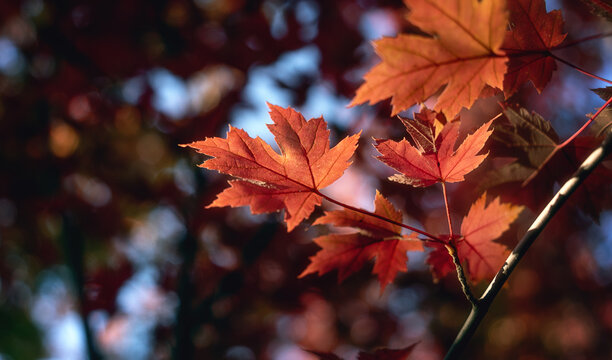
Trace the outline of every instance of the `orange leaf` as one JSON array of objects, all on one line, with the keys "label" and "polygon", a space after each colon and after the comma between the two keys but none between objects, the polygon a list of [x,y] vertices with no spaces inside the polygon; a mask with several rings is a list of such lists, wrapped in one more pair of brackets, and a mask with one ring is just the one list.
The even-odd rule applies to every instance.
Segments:
[{"label": "orange leaf", "polygon": [[[377,274],[381,287],[381,294],[387,284],[391,283],[399,271],[406,271],[407,251],[423,251],[422,243],[417,238],[415,233],[406,236],[401,234],[401,227],[377,218],[350,210],[339,210],[324,213],[325,215],[317,219],[313,224],[330,224],[343,227],[354,227],[360,232],[347,234],[332,234],[319,237],[313,240],[322,248],[315,256],[310,257],[311,264],[298,276],[303,277],[312,273],[324,274],[338,268],[338,281],[342,281],[352,273],[360,270],[369,259],[376,258],[373,273]],[[386,199],[377,191],[375,199],[375,213],[400,223],[403,215]]]},{"label": "orange leaf", "polygon": [[410,11],[408,20],[433,37],[428,37],[412,34],[401,34],[394,38],[385,38],[374,41],[374,48],[382,61],[368,72],[364,77],[365,81],[357,91],[351,105],[357,105],[368,101],[374,103],[392,97],[393,115],[429,98],[445,86],[438,99],[434,109],[445,114],[449,118],[454,118],[463,107],[470,108],[486,85],[493,87],[502,88],[507,59],[500,49],[504,39],[507,20],[506,0],[404,0]]},{"label": "orange leaf", "polygon": [[329,131],[323,118],[317,118],[306,121],[302,115],[291,108],[283,108],[269,104],[270,115],[274,123],[268,126],[281,150],[280,155],[259,137],[253,139],[243,130],[230,127],[226,139],[214,137],[184,145],[191,147],[202,153],[213,157],[199,166],[241,178],[230,182],[231,186],[223,191],[209,207],[233,206],[251,206],[252,213],[274,212],[285,208],[285,218],[289,232],[311,214],[315,206],[321,204],[321,197],[317,191],[329,185],[339,178],[350,164],[349,160],[356,148],[359,134],[347,137],[330,150]]},{"label": "orange leaf", "polygon": [[[461,236],[450,240],[454,242],[457,249],[457,254],[462,264],[468,263],[464,269],[473,282],[477,282],[484,279],[492,278],[503,264],[508,254],[507,247],[493,241],[501,236],[510,226],[522,211],[524,207],[501,202],[497,197],[486,206],[486,193],[484,193],[471,207],[461,226]],[[429,245],[434,248],[427,261],[431,267],[434,277],[439,278],[444,277],[455,268],[451,257],[444,246],[439,244]]]},{"label": "orange leaf", "polygon": [[478,155],[492,132],[489,128],[492,120],[482,126],[470,135],[468,135],[455,151],[454,146],[459,134],[459,122],[457,121],[446,124],[438,134],[435,122],[430,122],[431,116],[427,114],[426,109],[415,115],[415,120],[406,120],[404,124],[410,124],[421,129],[418,136],[413,135],[413,130],[408,130],[417,146],[415,147],[405,139],[398,141],[377,139],[375,147],[382,155],[377,158],[401,173],[393,176],[389,179],[417,187],[429,186],[438,182],[458,182],[464,180],[464,176],[479,166],[489,153]]},{"label": "orange leaf", "polygon": [[[511,30],[506,33],[503,48],[509,56],[508,71],[504,79],[504,91],[506,98],[516,92],[521,84],[530,80],[533,84],[540,93],[550,80],[553,72],[556,68],[555,60],[543,52],[561,44],[567,34],[562,33],[563,22],[561,11],[555,10],[547,13],[544,0],[515,0],[509,2]],[[532,54],[525,54],[525,52],[537,52]]]}]

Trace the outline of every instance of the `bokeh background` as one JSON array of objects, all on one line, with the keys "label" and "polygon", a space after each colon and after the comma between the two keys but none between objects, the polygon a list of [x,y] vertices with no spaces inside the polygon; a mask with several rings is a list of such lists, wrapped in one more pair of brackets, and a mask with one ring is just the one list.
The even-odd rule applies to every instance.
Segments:
[{"label": "bokeh background", "polygon": [[[413,189],[384,180],[392,171],[373,160],[372,137],[403,137],[401,122],[389,117],[389,103],[346,108],[365,72],[377,61],[369,41],[414,29],[404,20],[407,11],[401,1],[383,0],[260,0],[124,0],[120,1],[0,0],[0,360],[42,359],[314,359],[301,349],[332,351],[351,359],[359,349],[398,348],[419,341],[413,359],[441,359],[470,310],[453,276],[434,284],[422,254],[411,254],[408,271],[381,295],[375,278],[367,268],[337,286],[336,274],[296,279],[318,248],[310,240],[328,230],[304,224],[288,234],[279,214],[253,216],[247,209],[203,209],[226,184],[227,177],[196,167],[204,158],[178,145],[211,136],[224,136],[230,124],[270,141],[266,102],[298,109],[308,118],[323,115],[332,129],[332,141],[363,130],[354,164],[327,193],[344,202],[371,210],[375,189],[379,189],[406,213],[405,221],[441,233],[445,232],[444,204],[438,188]],[[612,359],[612,219],[609,178],[600,176],[596,193],[576,196],[551,224],[520,265],[469,347],[469,359]],[[561,64],[551,83],[540,96],[529,84],[510,100],[552,120],[562,139],[572,133],[602,101],[588,90],[603,85]],[[550,181],[528,193],[515,186],[491,189],[505,199],[531,205],[503,240],[512,246],[558,185]],[[605,38],[560,51],[559,56],[602,76],[612,78],[612,42]],[[548,9],[562,8],[569,40],[612,30],[609,24],[590,14],[581,2],[548,0]],[[477,184],[491,163],[468,178],[467,184],[450,186],[453,215],[457,223],[482,190]],[[499,97],[477,102],[474,111],[462,113],[465,131],[499,113]],[[588,148],[549,171],[559,180],[571,173]]]}]

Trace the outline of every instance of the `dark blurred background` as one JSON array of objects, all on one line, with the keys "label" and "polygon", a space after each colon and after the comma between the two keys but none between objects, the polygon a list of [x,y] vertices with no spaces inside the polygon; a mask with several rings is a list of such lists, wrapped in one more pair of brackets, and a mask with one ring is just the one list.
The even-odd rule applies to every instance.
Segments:
[{"label": "dark blurred background", "polygon": [[[332,142],[363,129],[360,146],[352,167],[327,192],[343,202],[371,209],[376,187],[407,213],[406,220],[435,232],[445,232],[444,207],[438,188],[413,190],[384,180],[391,172],[372,158],[371,137],[403,137],[401,122],[390,118],[390,104],[346,108],[365,72],[377,61],[369,41],[412,29],[405,19],[406,9],[401,1],[345,0],[248,1],[244,0],[125,0],[121,1],[1,0],[0,5],[0,360],[43,359],[313,359],[301,348],[335,352],[351,359],[360,348],[403,347],[419,340],[413,359],[439,359],[449,346],[470,309],[454,276],[434,284],[423,255],[411,256],[409,270],[380,296],[377,280],[365,269],[337,286],[335,274],[296,279],[317,249],[310,239],[327,230],[304,224],[288,235],[279,214],[252,216],[248,209],[203,209],[226,184],[227,177],[195,167],[205,159],[178,145],[211,136],[224,136],[229,123],[272,142],[264,124],[270,122],[265,102],[300,109],[307,118],[323,115],[332,129]],[[521,264],[472,342],[469,359],[612,359],[612,215],[608,198],[578,198],[563,210]],[[602,101],[587,90],[602,85],[562,65],[541,96],[528,84],[511,100],[552,120],[561,137],[571,134]],[[559,53],[565,58],[601,76],[612,78],[611,40],[592,41]],[[587,11],[580,2],[548,1],[548,9],[562,8],[570,40],[612,29]],[[451,185],[452,207],[458,222],[477,195],[477,172],[466,185]],[[482,123],[499,110],[496,99],[480,101],[472,112],[463,112],[467,124]],[[542,204],[536,202],[504,239],[512,247]],[[544,200],[555,190],[554,180],[538,192]],[[604,194],[611,192],[609,178],[594,184]]]}]

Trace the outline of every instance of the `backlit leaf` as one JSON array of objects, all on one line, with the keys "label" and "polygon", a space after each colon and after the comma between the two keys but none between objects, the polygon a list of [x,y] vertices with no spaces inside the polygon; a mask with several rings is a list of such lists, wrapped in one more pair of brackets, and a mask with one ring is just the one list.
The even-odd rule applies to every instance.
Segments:
[{"label": "backlit leaf", "polygon": [[[326,212],[324,216],[317,219],[314,224],[331,224],[337,226],[355,228],[358,232],[346,234],[332,234],[318,237],[314,240],[322,249],[315,255],[310,258],[311,264],[299,275],[302,277],[312,273],[324,274],[335,269],[338,269],[338,281],[342,281],[351,274],[361,269],[369,259],[375,258],[373,273],[377,275],[381,286],[381,293],[388,284],[392,282],[399,271],[407,271],[407,251],[423,251],[422,243],[417,237],[415,233],[408,235],[401,235],[401,227],[377,218],[351,210],[344,209],[335,211]],[[402,215],[390,202],[377,192],[375,199],[375,213],[391,220],[398,222],[402,222]]]},{"label": "backlit leaf", "polygon": [[391,97],[393,107],[392,114],[396,114],[434,95],[443,87],[434,109],[445,114],[447,118],[454,118],[464,106],[469,109],[487,85],[502,89],[507,59],[500,49],[504,39],[507,20],[506,0],[405,0],[405,4],[410,8],[408,20],[432,37],[427,37],[414,34],[401,34],[394,38],[385,38],[374,41],[374,49],[382,60],[364,76],[365,82],[357,91],[351,105],[356,105],[366,102],[374,103]]},{"label": "backlit leaf", "polygon": [[359,134],[347,137],[330,150],[329,131],[323,118],[317,118],[306,121],[302,115],[291,108],[283,108],[273,105],[269,105],[273,123],[268,126],[281,150],[280,155],[260,138],[252,138],[243,130],[230,127],[226,139],[214,137],[184,145],[194,148],[199,152],[213,157],[199,166],[234,176],[241,180],[230,181],[231,186],[223,191],[208,207],[235,206],[250,206],[253,213],[264,213],[285,210],[285,220],[290,231],[311,214],[315,206],[321,205],[321,197],[317,191],[329,185],[339,178],[350,164],[349,160],[355,151]]},{"label": "backlit leaf", "polygon": [[518,90],[519,86],[526,81],[531,81],[540,93],[551,78],[552,74],[556,69],[556,61],[545,52],[562,43],[566,36],[562,31],[563,23],[561,11],[555,10],[547,13],[544,0],[514,0],[508,2],[510,13],[510,23],[512,28],[506,34],[503,47],[509,59],[507,73],[504,79],[504,92],[507,98]]},{"label": "backlit leaf", "polygon": [[458,182],[464,180],[464,176],[479,166],[488,154],[479,155],[492,131],[488,130],[493,120],[484,124],[472,134],[467,136],[455,151],[455,144],[459,135],[459,122],[455,121],[446,124],[439,131],[435,122],[428,122],[425,110],[415,116],[415,120],[404,120],[404,123],[413,124],[414,129],[420,129],[417,136],[408,130],[417,146],[416,147],[405,139],[398,142],[391,140],[376,140],[376,149],[382,154],[377,158],[400,173],[390,178],[392,180],[408,184],[416,187],[429,186],[438,182]]}]

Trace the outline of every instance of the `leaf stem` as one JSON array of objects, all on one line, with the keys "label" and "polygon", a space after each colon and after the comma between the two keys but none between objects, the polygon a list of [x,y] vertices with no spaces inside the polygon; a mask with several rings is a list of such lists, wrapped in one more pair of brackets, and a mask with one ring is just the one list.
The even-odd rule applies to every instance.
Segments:
[{"label": "leaf stem", "polygon": [[452,221],[451,219],[448,201],[446,185],[444,181],[440,182],[442,183],[443,194],[445,205],[446,212],[449,230],[450,237],[452,240],[453,236]]},{"label": "leaf stem", "polygon": [[374,217],[379,219],[390,223],[407,229],[415,232],[427,237],[435,242],[440,243],[444,242],[438,237],[434,235],[428,233],[424,231],[413,227],[409,225],[404,224],[385,217],[378,214],[367,211],[341,202],[326,195],[322,193],[315,189],[315,193],[328,201],[350,210],[363,214]]},{"label": "leaf stem", "polygon": [[472,305],[473,308],[477,306],[479,301],[473,294],[470,288],[469,284],[458,256],[456,247],[452,238],[445,246],[449,254],[452,258],[456,268],[458,278],[462,288],[463,292],[468,300]]},{"label": "leaf stem", "polygon": [[592,35],[578,39],[572,41],[553,48],[552,50],[555,50],[562,49],[574,46],[588,41],[602,38],[612,36],[612,32],[607,32],[609,33],[601,33]]},{"label": "leaf stem", "polygon": [[525,254],[531,245],[544,229],[547,224],[570,196],[588,176],[612,150],[612,130],[608,130],[607,136],[599,147],[592,152],[568,181],[564,184],[534,221],[521,240],[513,250],[497,274],[471,311],[463,326],[445,357],[445,360],[458,359],[486,314],[493,301],[520,260]]},{"label": "leaf stem", "polygon": [[449,242],[444,244],[449,254],[452,258],[456,269],[458,279],[461,285],[464,294],[473,307],[477,305],[478,301],[473,294],[471,290],[463,268],[457,253],[456,247],[454,243],[454,238],[451,218],[447,192],[446,186],[446,182],[441,182],[442,186],[446,212],[449,230]]},{"label": "leaf stem", "polygon": [[605,102],[598,110],[579,130],[562,143],[557,146],[561,148],[562,148],[567,145],[577,137],[583,130],[587,128],[604,109],[612,103],[612,97]]},{"label": "leaf stem", "polygon": [[587,71],[578,66],[573,64],[566,60],[550,52],[545,53],[549,56],[562,63],[573,68],[583,74],[598,80],[605,82],[612,85],[612,81],[609,80],[598,76]]},{"label": "leaf stem", "polygon": [[532,174],[522,183],[522,186],[526,186],[544,167],[553,157],[556,153],[562,149],[574,140],[581,132],[587,128],[604,109],[612,103],[612,96],[598,110],[585,124],[566,140],[562,143],[555,146],[551,152]]}]

